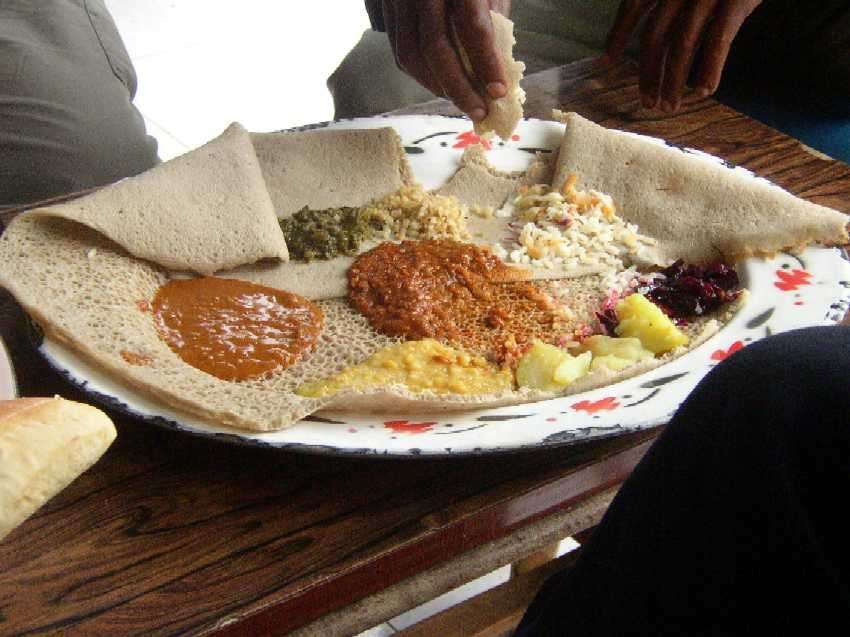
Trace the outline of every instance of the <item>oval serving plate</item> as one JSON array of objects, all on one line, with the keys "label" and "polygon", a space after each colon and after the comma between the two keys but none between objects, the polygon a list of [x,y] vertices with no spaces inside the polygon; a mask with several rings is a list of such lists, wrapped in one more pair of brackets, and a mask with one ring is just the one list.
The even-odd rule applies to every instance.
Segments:
[{"label": "oval serving plate", "polygon": [[[702,377],[724,358],[755,341],[775,333],[807,326],[832,324],[842,320],[850,304],[850,266],[840,249],[810,248],[798,255],[781,254],[771,259],[750,259],[738,264],[739,276],[751,295],[740,311],[714,336],[685,355],[647,373],[605,387],[557,399],[510,407],[445,414],[373,414],[330,412],[312,415],[283,431],[266,433],[245,432],[222,427],[167,407],[117,383],[68,348],[46,337],[38,349],[58,371],[102,403],[157,425],[233,443],[264,446],[311,453],[400,457],[461,455],[529,450],[572,444],[652,427],[666,422]],[[400,135],[416,178],[428,189],[442,185],[456,170],[463,148],[480,141],[471,130],[468,119],[427,116],[400,116],[350,120],[318,125],[339,128],[394,127]],[[525,170],[536,154],[556,152],[564,129],[560,123],[528,120],[521,122],[511,141],[491,143],[487,157],[499,170]],[[682,149],[708,161],[723,161],[703,153]],[[754,177],[747,170],[729,167]]]}]

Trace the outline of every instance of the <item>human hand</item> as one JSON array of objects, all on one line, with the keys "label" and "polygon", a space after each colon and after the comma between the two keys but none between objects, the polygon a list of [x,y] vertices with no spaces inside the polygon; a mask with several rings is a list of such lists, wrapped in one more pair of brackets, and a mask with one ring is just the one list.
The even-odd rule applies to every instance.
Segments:
[{"label": "human hand", "polygon": [[[382,8],[385,26],[396,61],[399,67],[436,95],[447,97],[474,121],[480,121],[487,116],[486,94],[494,100],[506,94],[506,79],[494,46],[492,22],[489,11],[509,12],[511,0],[383,0]],[[475,74],[474,80],[465,71],[464,53]]]},{"label": "human hand", "polygon": [[694,83],[696,93],[703,97],[716,91],[732,43],[743,23],[760,4],[762,0],[622,0],[617,17],[608,37],[606,54],[609,60],[616,61],[621,58],[629,38],[642,18],[647,18],[642,28],[639,58],[639,81],[642,103],[647,108],[661,108],[669,113],[678,109],[691,68],[695,68]]}]

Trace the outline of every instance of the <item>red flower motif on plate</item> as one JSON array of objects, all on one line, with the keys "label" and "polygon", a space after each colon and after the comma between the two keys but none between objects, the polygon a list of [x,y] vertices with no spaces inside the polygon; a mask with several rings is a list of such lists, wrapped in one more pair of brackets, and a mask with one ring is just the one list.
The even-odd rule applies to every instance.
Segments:
[{"label": "red flower motif on plate", "polygon": [[457,135],[456,139],[458,140],[453,146],[453,148],[460,148],[460,149],[477,144],[482,146],[486,150],[492,150],[492,145],[490,141],[479,136],[472,131],[467,131]]},{"label": "red flower motif on plate", "polygon": [[796,290],[801,286],[810,285],[811,274],[804,270],[794,269],[790,271],[784,270],[776,270],[777,280],[773,284],[782,291],[792,291]]},{"label": "red flower motif on plate", "polygon": [[426,433],[432,429],[437,423],[435,422],[412,422],[405,420],[396,420],[394,421],[385,421],[384,426],[395,433],[414,434]]},{"label": "red flower motif on plate", "polygon": [[615,397],[608,397],[595,401],[584,400],[572,405],[572,408],[577,411],[585,411],[591,414],[593,414],[599,411],[609,410],[614,410],[620,406]]},{"label": "red flower motif on plate", "polygon": [[725,350],[721,349],[714,351],[711,356],[711,359],[717,361],[722,361],[730,356],[744,347],[744,343],[740,341],[736,341],[730,345],[728,349]]}]

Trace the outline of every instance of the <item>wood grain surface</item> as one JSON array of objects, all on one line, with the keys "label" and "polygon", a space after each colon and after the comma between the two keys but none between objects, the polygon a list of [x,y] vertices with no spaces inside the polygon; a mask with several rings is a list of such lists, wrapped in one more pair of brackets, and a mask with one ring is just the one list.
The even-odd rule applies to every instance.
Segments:
[{"label": "wood grain surface", "polygon": [[[0,543],[0,635],[280,635],[543,517],[624,480],[657,433],[652,431],[567,448],[521,454],[434,460],[362,460],[312,456],[238,446],[158,429],[112,411],[120,434],[115,444],[95,466]],[[845,211],[850,210],[850,167],[810,153],[797,142],[710,100],[686,101],[682,112],[671,118],[640,109],[634,68],[627,63],[606,71],[583,62],[527,77],[528,116],[546,118],[553,107],[576,111],[603,124],[658,136],[679,144],[699,148],[744,165],[804,197]],[[31,345],[22,312],[8,295],[0,292],[0,331],[13,357],[22,395],[62,395],[72,399],[87,400],[44,363]],[[447,113],[453,110],[443,102],[433,102],[405,112]]]}]

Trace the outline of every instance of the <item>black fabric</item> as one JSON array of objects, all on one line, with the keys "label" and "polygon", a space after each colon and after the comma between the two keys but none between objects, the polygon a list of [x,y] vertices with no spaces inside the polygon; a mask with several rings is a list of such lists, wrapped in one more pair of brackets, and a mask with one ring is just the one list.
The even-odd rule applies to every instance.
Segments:
[{"label": "black fabric", "polygon": [[573,569],[551,577],[528,609],[516,636],[664,634],[698,635],[801,634],[841,635],[850,633],[850,524],[845,510],[850,481],[850,327],[822,327],[790,332],[753,343],[719,365],[700,383],[623,486]]},{"label": "black fabric", "polygon": [[371,27],[374,31],[381,32],[386,32],[386,28],[383,15],[383,8],[381,0],[365,0],[365,7],[370,20]]},{"label": "black fabric", "polygon": [[719,91],[753,96],[807,109],[810,113],[821,114],[827,113],[840,117],[850,116],[850,0],[819,0],[815,2],[801,2],[797,0],[765,0],[744,23],[732,46]]}]

